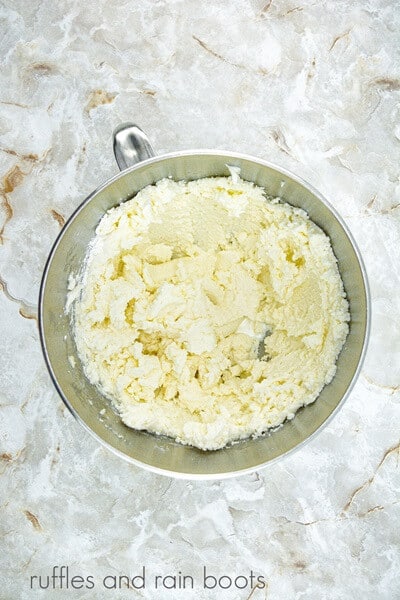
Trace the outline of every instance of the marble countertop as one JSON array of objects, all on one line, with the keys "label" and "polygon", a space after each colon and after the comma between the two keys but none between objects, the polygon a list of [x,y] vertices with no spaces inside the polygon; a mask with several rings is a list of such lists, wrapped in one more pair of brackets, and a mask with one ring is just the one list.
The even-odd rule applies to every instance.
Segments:
[{"label": "marble countertop", "polygon": [[[1,599],[64,598],[227,599],[231,600],[332,599],[392,600],[400,597],[400,402],[400,109],[399,10],[396,0],[234,0],[145,0],[49,1],[1,0],[0,5],[0,343],[1,575]],[[126,463],[98,445],[71,417],[54,390],[40,353],[36,315],[39,282],[48,252],[66,218],[90,191],[117,171],[111,148],[111,132],[118,123],[133,119],[147,132],[158,152],[204,147],[234,150],[261,157],[296,172],[325,194],[344,218],[360,246],[369,275],[373,308],[372,333],[365,365],[351,396],[329,426],[298,452],[254,474],[223,481],[188,482],[155,475]],[[69,566],[71,576],[93,577],[95,587],[38,590],[38,575],[51,575],[53,566]],[[146,588],[104,592],[104,576],[139,574],[145,565]],[[202,587],[203,566],[213,575],[239,577],[243,589],[209,590]],[[179,574],[193,576],[195,589],[171,589],[154,587],[154,577]],[[268,585],[251,591],[249,572],[263,576]]]}]

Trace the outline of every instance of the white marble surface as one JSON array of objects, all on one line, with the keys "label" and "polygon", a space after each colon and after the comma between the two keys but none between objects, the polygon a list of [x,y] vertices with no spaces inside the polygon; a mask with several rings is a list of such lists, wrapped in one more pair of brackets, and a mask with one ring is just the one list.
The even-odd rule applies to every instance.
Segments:
[{"label": "white marble surface", "polygon": [[[220,591],[155,591],[150,581],[144,591],[103,591],[99,583],[106,574],[136,575],[144,564],[149,574],[190,573],[200,582],[202,564],[218,575],[264,574],[269,588],[255,590],[251,599],[400,599],[400,474],[399,470],[400,374],[400,151],[400,63],[398,55],[400,16],[397,0],[232,0],[141,0],[41,1],[1,0],[0,5],[0,275],[2,280],[0,338],[1,528],[1,598],[117,598],[246,600],[251,589]],[[92,189],[117,171],[110,144],[113,127],[125,120],[135,120],[149,134],[159,152],[196,147],[222,148],[250,153],[295,171],[326,194],[346,220],[361,248],[370,278],[373,306],[373,326],[368,356],[357,385],[339,415],[310,444],[288,458],[253,475],[220,482],[187,482],[154,475],[125,463],[98,445],[72,418],[53,389],[41,356],[35,314],[39,284],[45,259],[63,221]],[[84,591],[29,591],[30,575],[47,575],[53,565],[69,565],[74,575],[95,576],[96,588]]]}]

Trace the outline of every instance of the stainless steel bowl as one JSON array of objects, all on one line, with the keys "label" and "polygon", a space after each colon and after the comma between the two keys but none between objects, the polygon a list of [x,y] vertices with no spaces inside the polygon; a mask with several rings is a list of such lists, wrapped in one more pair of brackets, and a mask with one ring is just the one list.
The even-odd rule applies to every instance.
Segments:
[{"label": "stainless steel bowl", "polygon": [[[178,152],[155,157],[146,136],[139,128],[131,124],[124,124],[114,132],[114,149],[117,162],[123,171],[93,192],[76,210],[64,226],[49,255],[41,284],[39,303],[39,324],[41,341],[45,359],[53,382],[65,404],[82,425],[100,442],[121,457],[135,464],[156,472],[176,477],[208,479],[232,476],[256,470],[300,447],[322,428],[343,403],[350,391],[360,370],[366,347],[369,331],[369,296],[366,275],[360,254],[351,235],[343,221],[322,195],[298,177],[265,161],[238,153],[201,150]],[[290,204],[306,210],[312,220],[320,226],[330,237],[349,302],[351,318],[349,335],[338,359],[336,375],[330,384],[324,388],[316,402],[298,411],[295,418],[263,437],[245,440],[220,450],[207,452],[179,444],[169,438],[131,429],[124,425],[109,403],[85,377],[75,346],[69,318],[65,312],[65,306],[69,274],[78,272],[100,219],[108,209],[133,196],[144,187],[166,177],[190,180],[213,176],[228,176],[228,165],[239,167],[242,178],[265,188],[268,194],[281,197]],[[75,360],[75,367],[71,367],[70,356]]]}]

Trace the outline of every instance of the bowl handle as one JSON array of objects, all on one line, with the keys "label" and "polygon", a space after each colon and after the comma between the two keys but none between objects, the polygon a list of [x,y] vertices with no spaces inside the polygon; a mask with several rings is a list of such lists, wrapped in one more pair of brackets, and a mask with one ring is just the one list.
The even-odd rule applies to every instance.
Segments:
[{"label": "bowl handle", "polygon": [[136,125],[132,123],[122,123],[114,130],[113,137],[113,147],[116,160],[120,170],[122,171],[142,161],[155,156],[153,149],[145,133]]}]

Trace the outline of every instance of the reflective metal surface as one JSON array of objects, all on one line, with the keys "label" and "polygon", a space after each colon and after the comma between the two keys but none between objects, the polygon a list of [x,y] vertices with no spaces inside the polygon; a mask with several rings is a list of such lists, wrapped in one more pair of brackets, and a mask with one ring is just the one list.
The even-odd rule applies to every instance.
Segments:
[{"label": "reflective metal surface", "polygon": [[114,144],[113,142],[114,154],[118,165],[121,171],[128,168],[146,159],[152,158],[155,154],[149,141],[145,133],[136,125],[132,123],[124,123],[115,129],[113,136]]},{"label": "reflective metal surface", "polygon": [[[359,372],[365,352],[369,329],[369,297],[365,271],[359,253],[349,232],[341,219],[322,196],[299,178],[262,160],[235,153],[203,150],[174,153],[148,159],[124,171],[93,192],[74,213],[64,227],[54,245],[47,262],[41,286],[39,304],[39,322],[42,345],[47,365],[55,386],[72,414],[102,443],[122,457],[133,463],[157,472],[176,477],[209,479],[227,477],[255,470],[288,453],[308,440],[329,420],[346,398]],[[67,292],[68,275],[79,271],[89,243],[102,216],[108,209],[131,197],[144,187],[166,177],[189,180],[212,176],[229,176],[228,165],[239,167],[242,178],[265,188],[268,194],[281,197],[292,205],[303,208],[309,215],[330,237],[349,301],[351,314],[350,331],[337,363],[337,372],[331,383],[324,388],[316,402],[298,411],[294,419],[264,437],[246,440],[220,450],[207,452],[179,444],[168,438],[130,429],[124,425],[109,403],[85,377],[75,347],[69,319],[64,310]],[[133,154],[121,160],[120,165],[136,160]],[[126,130],[124,126],[116,133],[117,147],[121,147],[118,132]],[[75,369],[70,364],[70,355],[75,359]],[[139,157],[144,139],[140,137],[139,150]],[[104,407],[106,413],[99,415]]]}]

